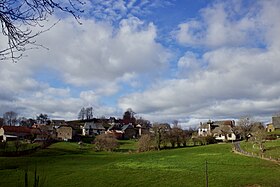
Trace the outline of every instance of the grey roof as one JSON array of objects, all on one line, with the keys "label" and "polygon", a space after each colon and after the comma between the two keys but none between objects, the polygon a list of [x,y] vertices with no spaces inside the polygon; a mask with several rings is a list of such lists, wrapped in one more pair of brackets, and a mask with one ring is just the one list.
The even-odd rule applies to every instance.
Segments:
[{"label": "grey roof", "polygon": [[91,122],[86,122],[84,126],[84,128],[89,128],[97,130],[105,130],[105,129],[102,124]]},{"label": "grey roof", "polygon": [[122,131],[124,131],[130,127],[131,128],[132,128],[134,127],[130,124],[126,125],[125,124],[122,128]]}]

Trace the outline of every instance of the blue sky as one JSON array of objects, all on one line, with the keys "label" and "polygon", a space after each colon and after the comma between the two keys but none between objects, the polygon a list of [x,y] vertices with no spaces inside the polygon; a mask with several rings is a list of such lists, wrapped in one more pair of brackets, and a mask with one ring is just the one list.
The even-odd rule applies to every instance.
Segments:
[{"label": "blue sky", "polygon": [[[140,116],[155,122],[179,120],[183,126],[195,125],[204,120],[237,119],[246,115],[264,122],[270,121],[271,116],[279,112],[280,100],[280,78],[279,74],[280,50],[280,29],[279,16],[280,2],[276,0],[260,1],[247,0],[215,1],[168,0],[164,1],[135,0],[127,1],[120,0],[96,1],[87,0],[84,7],[85,12],[81,15],[80,26],[71,15],[52,15],[45,24],[46,28],[61,19],[59,23],[49,31],[40,35],[37,39],[38,43],[50,49],[39,49],[27,51],[25,57],[16,64],[6,61],[0,62],[0,115],[7,111],[12,110],[18,112],[20,116],[33,117],[41,113],[46,113],[52,118],[76,119],[81,107],[93,106],[95,117],[104,116],[112,116],[121,117],[126,108],[131,108]],[[0,36],[0,48],[5,47],[5,38]],[[43,28],[34,28],[35,31]]]}]

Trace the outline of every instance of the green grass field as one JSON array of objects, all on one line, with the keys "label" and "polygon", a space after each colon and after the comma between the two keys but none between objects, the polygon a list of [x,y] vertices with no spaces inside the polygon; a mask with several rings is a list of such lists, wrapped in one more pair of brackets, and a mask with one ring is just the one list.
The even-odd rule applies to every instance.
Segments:
[{"label": "green grass field", "polygon": [[[265,148],[265,152],[264,153],[265,157],[270,157],[276,159],[280,158],[280,140],[273,140],[271,141],[266,141],[264,144]],[[257,145],[253,147],[253,143],[249,141],[248,142],[242,141],[241,144],[242,149],[248,152],[254,153],[256,154],[260,154],[260,152]]]},{"label": "green grass field", "polygon": [[209,186],[217,187],[238,186],[271,186],[280,187],[280,166],[272,162],[254,158],[238,155],[231,152],[231,144],[219,144],[204,146],[191,147],[142,153],[131,153],[135,148],[135,141],[122,141],[121,146],[119,151],[114,153],[98,152],[92,151],[92,146],[88,145],[81,147],[76,143],[61,142],[52,145],[48,148],[37,152],[29,156],[10,158],[0,157],[0,171],[1,181],[0,186],[24,186],[24,173],[28,166],[29,180],[33,181],[34,169],[36,165],[40,179],[45,181],[43,186],[55,187],[72,186],[167,186],[205,186],[205,160],[209,161],[208,162]]}]

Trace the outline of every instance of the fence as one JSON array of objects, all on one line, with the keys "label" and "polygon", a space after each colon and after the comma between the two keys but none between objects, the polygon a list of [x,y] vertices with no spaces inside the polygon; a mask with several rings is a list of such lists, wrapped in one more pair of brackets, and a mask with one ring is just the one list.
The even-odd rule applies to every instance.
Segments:
[{"label": "fence", "polygon": [[273,158],[270,156],[271,157],[267,157],[263,154],[258,154],[245,151],[240,147],[240,142],[234,142],[233,145],[233,150],[236,154],[237,153],[247,156],[251,157],[258,158],[271,161],[275,162],[279,164],[280,164],[280,158]]}]

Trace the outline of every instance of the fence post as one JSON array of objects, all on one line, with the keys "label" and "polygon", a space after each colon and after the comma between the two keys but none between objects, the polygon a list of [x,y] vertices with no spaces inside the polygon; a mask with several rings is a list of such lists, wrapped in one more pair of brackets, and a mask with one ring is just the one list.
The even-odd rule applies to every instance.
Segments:
[{"label": "fence post", "polygon": [[208,187],[208,163],[206,159],[205,164],[205,186]]}]

